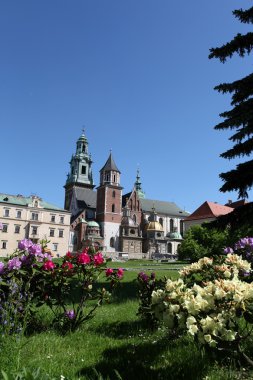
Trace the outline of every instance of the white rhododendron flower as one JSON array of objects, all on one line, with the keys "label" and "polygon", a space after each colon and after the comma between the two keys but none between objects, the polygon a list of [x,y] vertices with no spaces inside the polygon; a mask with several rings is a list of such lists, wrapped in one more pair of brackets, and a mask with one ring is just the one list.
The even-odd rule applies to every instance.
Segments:
[{"label": "white rhododendron flower", "polygon": [[[203,258],[180,271],[181,278],[175,281],[168,280],[164,290],[157,290],[152,293],[152,303],[155,314],[169,328],[174,328],[178,326],[186,329],[191,336],[195,336],[201,344],[207,344],[211,347],[218,347],[222,341],[228,342],[232,342],[237,339],[240,326],[239,319],[244,316],[244,312],[248,310],[251,314],[251,307],[253,303],[253,283],[249,283],[242,281],[238,278],[239,271],[250,271],[250,264],[235,254],[228,253],[224,258],[224,264],[213,265],[213,258]],[[184,282],[184,278],[198,272],[201,279],[202,271],[204,272],[203,277],[209,280],[200,282],[190,285]],[[244,335],[248,333],[243,330]],[[205,277],[204,274],[210,274]]]}]

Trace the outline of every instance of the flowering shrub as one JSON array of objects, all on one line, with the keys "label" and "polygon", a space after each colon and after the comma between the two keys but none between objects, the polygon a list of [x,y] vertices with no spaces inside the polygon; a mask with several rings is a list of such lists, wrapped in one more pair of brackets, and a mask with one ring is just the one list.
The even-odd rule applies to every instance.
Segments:
[{"label": "flowering shrub", "polygon": [[[236,242],[233,248],[229,247],[225,247],[224,252],[225,254],[229,253],[233,253],[237,255],[239,255],[250,263],[250,267],[252,270],[253,262],[253,237],[245,237]],[[252,281],[252,272],[250,269],[246,268],[241,270],[241,274],[244,278],[244,279],[248,281]]]},{"label": "flowering shrub", "polygon": [[151,299],[152,309],[156,318],[161,321],[170,329],[181,329],[186,330],[189,334],[195,338],[198,343],[214,348],[219,348],[241,352],[241,341],[249,337],[252,328],[253,318],[253,284],[244,281],[243,273],[251,271],[250,263],[229,250],[225,250],[226,255],[214,258],[203,258],[180,271],[180,278],[176,281],[167,280],[165,287],[153,291]]},{"label": "flowering shrub", "polygon": [[228,253],[227,255],[216,256],[213,258],[206,257],[202,258],[198,261],[184,268],[180,271],[180,275],[189,286],[195,284],[203,284],[208,281],[212,281],[216,279],[231,279],[239,277],[241,279],[245,278],[245,273],[249,273],[251,269],[250,263],[245,260],[241,257],[236,254],[232,253]]},{"label": "flowering shrub", "polygon": [[166,278],[159,280],[156,279],[154,271],[149,275],[143,272],[139,272],[138,277],[137,276],[138,286],[139,306],[137,314],[148,323],[149,327],[153,328],[158,324],[158,319],[152,311],[151,306],[151,300],[152,292],[157,289],[164,288],[166,282]]},{"label": "flowering shrub", "polygon": [[[41,244],[33,244],[30,240],[24,239],[19,244],[18,249],[6,263],[0,262],[0,299],[1,303],[0,312],[0,322],[4,325],[13,325],[12,329],[9,328],[8,333],[14,332],[23,326],[25,321],[31,321],[32,316],[36,313],[38,307],[45,304],[51,308],[54,316],[53,324],[64,332],[76,329],[80,324],[94,316],[96,308],[109,298],[110,293],[103,288],[101,289],[94,285],[97,281],[101,273],[105,271],[106,263],[101,253],[96,251],[93,247],[86,248],[83,252],[75,254],[67,253],[61,262],[54,262],[51,254],[46,247],[46,241]],[[110,289],[112,290],[123,276],[123,271],[120,267],[117,272],[112,271],[111,275],[106,274],[110,282]],[[87,302],[91,300],[96,301],[91,304]],[[18,322],[15,326],[14,319]]]}]

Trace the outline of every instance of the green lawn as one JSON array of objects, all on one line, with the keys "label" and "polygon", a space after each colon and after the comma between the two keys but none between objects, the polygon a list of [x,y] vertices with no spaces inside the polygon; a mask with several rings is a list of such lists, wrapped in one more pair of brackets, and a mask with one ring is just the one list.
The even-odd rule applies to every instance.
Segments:
[{"label": "green lawn", "polygon": [[[176,337],[170,336],[167,331],[161,328],[156,331],[149,331],[145,325],[136,315],[138,307],[136,278],[137,274],[136,270],[127,270],[120,286],[115,293],[110,303],[99,308],[95,317],[77,331],[73,333],[62,336],[51,330],[34,331],[31,335],[17,339],[11,338],[1,338],[0,369],[7,371],[18,370],[24,367],[32,370],[40,367],[43,373],[49,374],[47,379],[56,379],[61,380],[61,375],[69,380],[86,379],[108,379],[112,380],[120,378],[117,373],[125,380],[167,380],[174,379],[200,380],[253,379],[253,374],[248,370],[236,369],[233,363],[225,367],[225,358],[218,362],[209,355],[200,350],[198,346],[187,336]],[[174,270],[163,269],[156,272],[158,277],[166,276],[175,279],[179,274]],[[40,311],[42,321],[50,317],[45,309]],[[100,279],[103,285],[105,279]],[[111,263],[113,267],[115,263]]]}]

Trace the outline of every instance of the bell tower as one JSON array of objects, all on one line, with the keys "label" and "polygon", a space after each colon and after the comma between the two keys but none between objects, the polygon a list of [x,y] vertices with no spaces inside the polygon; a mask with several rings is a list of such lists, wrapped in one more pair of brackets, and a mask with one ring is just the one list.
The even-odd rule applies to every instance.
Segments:
[{"label": "bell tower", "polygon": [[102,229],[102,235],[104,239],[104,244],[108,250],[115,251],[113,250],[118,250],[119,244],[119,227],[121,222],[122,212],[122,188],[120,185],[120,172],[115,163],[111,152],[105,164],[100,171],[100,184],[97,189],[97,203],[96,218],[100,225]]},{"label": "bell tower", "polygon": [[84,188],[92,190],[95,186],[93,183],[92,168],[91,170],[92,161],[91,156],[88,152],[88,142],[83,129],[82,134],[79,138],[76,143],[76,150],[75,154],[73,154],[69,163],[70,165],[70,170],[67,176],[66,182],[64,186],[65,190],[65,203],[64,208],[70,211],[72,197],[75,189],[78,188]]}]

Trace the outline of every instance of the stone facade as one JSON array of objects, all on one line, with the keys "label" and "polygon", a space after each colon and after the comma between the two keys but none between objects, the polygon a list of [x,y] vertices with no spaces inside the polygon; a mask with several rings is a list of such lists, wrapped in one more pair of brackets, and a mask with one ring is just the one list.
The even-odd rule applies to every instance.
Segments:
[{"label": "stone facade", "polygon": [[26,238],[31,240],[36,243],[44,239],[49,240],[48,247],[52,252],[54,256],[60,256],[65,255],[69,248],[70,212],[47,203],[37,196],[25,197],[20,195],[16,196],[5,194],[0,194],[0,222],[4,226],[0,233],[0,257],[5,257],[13,253],[18,246],[18,242]]}]

